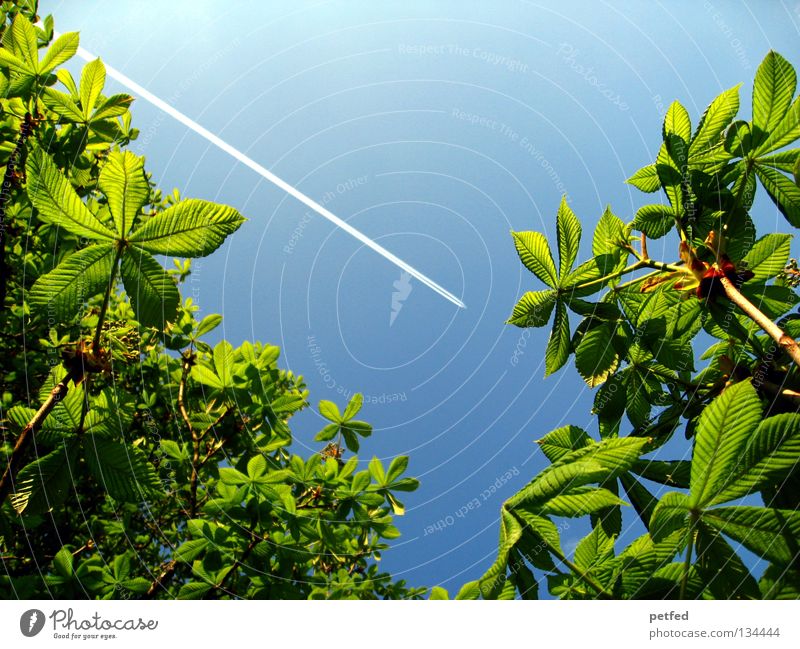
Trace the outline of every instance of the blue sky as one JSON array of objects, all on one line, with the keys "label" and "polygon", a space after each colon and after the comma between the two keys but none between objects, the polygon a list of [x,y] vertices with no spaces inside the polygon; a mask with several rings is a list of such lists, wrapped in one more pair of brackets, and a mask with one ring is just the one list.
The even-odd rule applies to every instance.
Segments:
[{"label": "blue sky", "polygon": [[[386,569],[416,585],[443,585],[452,590],[486,570],[496,549],[499,506],[546,464],[532,441],[567,422],[597,432],[590,411],[593,395],[571,367],[543,381],[546,330],[522,330],[503,325],[518,297],[539,282],[517,260],[509,230],[535,230],[554,235],[556,209],[563,193],[585,225],[581,260],[589,256],[592,227],[607,205],[626,222],[648,198],[623,182],[656,155],[664,110],[676,97],[687,107],[695,122],[714,95],[741,82],[741,115],[749,119],[751,81],[760,60],[773,47],[796,66],[800,61],[800,2],[545,2],[279,2],[143,1],[42,2],[40,14],[54,13],[58,31],[81,30],[81,44],[300,189],[462,298],[469,308],[460,310],[398,269],[151,106],[137,101],[132,112],[141,136],[134,146],[163,188],[236,206],[249,220],[221,251],[198,263],[184,294],[193,296],[204,314],[218,312],[226,316],[220,334],[237,343],[249,338],[281,345],[283,365],[306,377],[314,403],[326,398],[343,404],[354,391],[367,395],[363,415],[376,426],[374,435],[362,446],[362,458],[410,455],[410,472],[423,481],[420,490],[406,498],[407,515],[397,521],[403,535],[381,561]],[[297,451],[308,450],[323,421],[312,411],[296,418]],[[784,220],[762,196],[755,210],[760,234],[785,226]],[[674,240],[649,246],[653,258],[676,258]],[[585,529],[571,520],[563,533],[565,548],[572,548]]]}]

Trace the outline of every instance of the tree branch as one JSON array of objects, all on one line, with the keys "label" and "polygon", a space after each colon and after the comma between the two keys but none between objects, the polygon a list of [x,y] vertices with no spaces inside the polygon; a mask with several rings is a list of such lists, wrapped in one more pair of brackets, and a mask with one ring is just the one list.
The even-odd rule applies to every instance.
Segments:
[{"label": "tree branch", "polygon": [[0,507],[4,502],[12,489],[17,475],[21,467],[26,452],[32,440],[49,414],[58,403],[65,397],[68,392],[70,382],[76,382],[83,373],[82,367],[75,365],[51,391],[48,397],[35,414],[22,430],[18,438],[0,482]]},{"label": "tree branch", "polygon": [[192,454],[192,468],[190,480],[190,499],[189,508],[190,518],[195,516],[197,505],[197,494],[198,472],[200,460],[200,436],[194,428],[191,423],[185,402],[186,383],[193,361],[193,355],[190,349],[182,355],[182,372],[179,386],[177,404],[182,417],[191,434],[193,451]]},{"label": "tree branch", "polygon": [[172,560],[166,563],[162,571],[151,584],[145,594],[145,598],[149,599],[153,597],[159,587],[163,585],[164,581],[174,573],[177,562],[176,560]]},{"label": "tree branch", "polygon": [[789,355],[796,365],[800,366],[800,348],[795,340],[789,336],[745,297],[727,277],[722,276],[718,278],[725,291],[727,297],[735,304],[766,333],[776,342],[779,347]]}]

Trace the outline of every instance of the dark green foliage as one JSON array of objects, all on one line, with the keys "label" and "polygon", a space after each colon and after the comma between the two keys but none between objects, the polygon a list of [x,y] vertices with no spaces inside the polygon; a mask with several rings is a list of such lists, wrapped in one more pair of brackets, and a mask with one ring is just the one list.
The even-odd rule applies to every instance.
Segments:
[{"label": "dark green foliage", "polygon": [[[376,458],[362,471],[355,453],[372,426],[356,419],[362,395],[355,395],[342,414],[334,403],[322,401],[319,411],[332,422],[316,438],[329,443],[305,458],[292,452],[291,418],[310,403],[302,377],[278,368],[279,348],[249,341],[235,347],[223,339],[212,347],[205,339],[223,320],[215,313],[198,320],[196,305],[180,296],[181,283],[192,273],[190,259],[211,254],[245,221],[232,207],[161,193],[146,170],[145,160],[124,149],[138,133],[131,126],[130,95],[104,96],[105,68],[99,60],[85,65],[78,84],[61,65],[77,51],[78,34],[67,34],[52,42],[53,19],[44,19],[44,29],[34,27],[35,3],[3,3],[0,71],[0,165],[13,182],[3,191],[3,303],[0,307],[2,396],[0,466],[19,456],[23,463],[2,478],[10,491],[0,504],[0,598],[417,598],[423,594],[378,569],[377,563],[389,540],[399,536],[392,517],[405,511],[397,493],[416,490],[418,481],[404,476],[409,458],[395,458],[386,469]],[[156,255],[178,256],[173,269],[164,270]],[[47,416],[31,430],[30,424],[44,403]],[[18,438],[28,440],[21,453],[11,452]]]}]

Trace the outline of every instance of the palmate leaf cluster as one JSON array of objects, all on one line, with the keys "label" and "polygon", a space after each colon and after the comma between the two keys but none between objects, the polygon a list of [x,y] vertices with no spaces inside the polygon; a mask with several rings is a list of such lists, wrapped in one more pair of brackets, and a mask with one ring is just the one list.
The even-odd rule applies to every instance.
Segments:
[{"label": "palmate leaf cluster", "polygon": [[[3,303],[0,307],[2,384],[0,466],[9,467],[17,440],[29,436],[39,408],[50,408],[33,429],[8,496],[0,505],[0,598],[416,598],[425,594],[379,570],[380,555],[399,534],[392,518],[405,510],[397,494],[415,490],[419,482],[405,475],[409,458],[364,462],[351,453],[373,429],[355,417],[362,406],[359,394],[348,404],[319,403],[320,416],[331,421],[317,437],[325,443],[302,455],[293,450],[292,418],[311,403],[302,377],[279,368],[280,349],[272,345],[246,341],[236,347],[219,335],[220,314],[200,315],[194,300],[181,298],[181,285],[192,273],[191,260],[213,253],[244,223],[243,217],[232,207],[160,192],[146,170],[146,160],[125,149],[138,133],[132,124],[130,95],[104,93],[105,68],[99,59],[85,65],[77,81],[61,66],[78,50],[78,33],[66,34],[53,42],[53,20],[47,16],[37,28],[35,3],[2,3],[0,65],[0,170],[9,182],[3,201]],[[164,258],[178,257],[166,269]]]},{"label": "palmate leaf cluster", "polygon": [[[558,264],[546,236],[536,232],[512,233],[520,260],[546,287],[523,294],[508,322],[521,327],[552,327],[545,356],[545,374],[556,372],[573,357],[576,369],[594,393],[598,436],[572,425],[556,429],[537,441],[550,465],[502,506],[498,558],[482,578],[462,588],[459,598],[536,598],[543,583],[552,596],[568,599],[627,598],[797,598],[800,594],[800,371],[791,354],[792,340],[800,335],[796,264],[789,260],[792,228],[800,226],[800,149],[791,148],[800,136],[800,108],[794,68],[776,52],[768,53],[754,79],[751,121],[739,120],[739,85],[713,99],[693,130],[687,110],[676,101],[666,111],[656,162],[637,171],[628,182],[647,194],[662,191],[663,200],[643,205],[627,224],[608,208],[593,231],[591,259],[577,265],[582,226],[564,200],[555,217]],[[592,531],[568,554],[561,533],[563,519],[588,517]],[[774,218],[751,211],[760,184],[790,231],[774,232]],[[652,260],[646,242],[664,237],[674,242],[675,260]],[[757,311],[778,326],[782,336],[767,335],[753,318]]]}]

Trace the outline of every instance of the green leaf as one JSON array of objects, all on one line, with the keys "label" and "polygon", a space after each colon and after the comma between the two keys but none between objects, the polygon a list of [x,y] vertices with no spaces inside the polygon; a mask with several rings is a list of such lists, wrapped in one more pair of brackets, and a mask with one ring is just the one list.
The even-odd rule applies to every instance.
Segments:
[{"label": "green leaf", "polygon": [[563,196],[557,214],[557,234],[559,258],[560,262],[559,267],[559,276],[565,276],[572,269],[578,253],[582,231],[580,222],[565,200],[567,196]]},{"label": "green leaf", "polygon": [[690,488],[690,507],[704,507],[714,500],[720,487],[725,484],[729,475],[735,471],[751,433],[756,427],[762,416],[762,407],[758,395],[749,381],[743,381],[728,387],[705,408],[699,418],[692,461]]},{"label": "green leaf", "polygon": [[598,424],[601,437],[604,438],[617,436],[621,419],[625,411],[627,391],[623,376],[617,373],[606,380],[595,395],[592,412],[598,416]]},{"label": "green leaf", "polygon": [[753,282],[765,281],[775,277],[784,269],[789,258],[792,235],[781,233],[770,233],[758,240],[742,260],[746,264],[746,268],[754,273]]},{"label": "green leaf", "polygon": [[71,254],[53,270],[37,279],[30,291],[27,299],[32,309],[38,312],[51,314],[63,322],[70,321],[78,315],[86,301],[106,288],[111,277],[114,248],[111,244],[97,244]]},{"label": "green leaf", "polygon": [[[595,293],[603,288],[608,280],[599,281],[613,271],[618,265],[620,258],[619,254],[601,254],[581,264],[566,277],[561,278],[561,287],[568,300]],[[597,281],[591,287],[577,288],[581,284]]]},{"label": "green leaf", "polygon": [[643,460],[633,464],[632,471],[649,480],[672,487],[688,489],[690,484],[691,466],[691,461],[687,460],[662,461],[654,460]]},{"label": "green leaf", "polygon": [[800,188],[782,173],[772,168],[756,164],[754,168],[757,175],[768,194],[780,211],[793,226],[800,227]]},{"label": "green leaf", "polygon": [[266,458],[262,455],[255,455],[247,462],[247,475],[252,479],[257,478],[265,474],[268,468]]},{"label": "green leaf", "polygon": [[22,468],[14,481],[15,492],[10,497],[10,502],[17,513],[41,514],[57,507],[65,500],[73,486],[77,453],[77,447],[72,440],[59,445],[56,449]]},{"label": "green leaf", "polygon": [[690,507],[689,500],[686,494],[675,492],[669,492],[660,499],[651,516],[649,530],[654,541],[658,543],[664,540],[677,530],[688,527]]},{"label": "green leaf", "polygon": [[149,219],[130,236],[130,240],[151,253],[185,257],[203,257],[217,249],[224,241],[226,237],[236,231],[245,219],[233,208],[201,200],[189,199],[181,202]]},{"label": "green leaf", "polygon": [[607,536],[602,525],[596,525],[590,534],[583,538],[578,544],[575,551],[574,559],[577,566],[585,570],[597,565],[612,557],[614,548],[614,537]]},{"label": "green leaf", "polygon": [[337,424],[343,421],[341,414],[337,405],[331,401],[325,400],[321,400],[318,407],[320,414],[325,418]]},{"label": "green leaf", "polygon": [[649,440],[645,438],[627,437],[629,438],[612,438],[577,449],[561,457],[557,462],[546,468],[525,487],[507,501],[509,508],[521,504],[537,505],[545,502],[566,490],[612,477],[628,470],[639,457]]},{"label": "green leaf", "polygon": [[759,66],[755,77],[753,89],[753,116],[752,123],[757,132],[757,143],[766,140],[769,134],[778,126],[785,116],[794,97],[796,86],[796,75],[792,66],[778,53],[770,51]]},{"label": "green leaf", "polygon": [[[670,204],[677,213],[682,213],[684,202],[682,185],[684,177],[681,171],[682,166],[673,159],[673,154],[665,142],[659,150],[656,161],[656,167],[663,189],[669,200]],[[676,135],[672,134],[668,136],[675,142],[675,148],[679,150],[685,147],[684,142]]]},{"label": "green leaf", "polygon": [[86,434],[84,438],[86,447],[86,461],[92,475],[111,497],[124,502],[137,502],[161,495],[163,491],[157,473],[141,449],[114,441],[95,434]]},{"label": "green leaf", "polygon": [[150,254],[132,247],[122,256],[121,276],[137,320],[144,326],[163,329],[166,322],[174,321],[177,316],[177,310],[180,304],[180,296],[175,281]]},{"label": "green leaf", "polygon": [[506,323],[515,325],[521,328],[532,327],[540,327],[545,326],[548,322],[554,306],[556,297],[556,292],[551,290],[546,291],[526,292],[515,306],[512,314]]},{"label": "green leaf", "polygon": [[229,388],[233,386],[233,375],[234,353],[232,345],[226,340],[221,340],[215,347],[213,351],[213,357],[214,367],[219,378],[225,388]]},{"label": "green leaf", "polygon": [[690,158],[700,155],[719,144],[723,131],[733,120],[739,110],[739,90],[741,83],[723,92],[714,99],[705,111],[699,123],[696,131],[692,139],[689,152]]},{"label": "green leaf", "polygon": [[545,455],[551,462],[555,462],[571,452],[572,451],[585,447],[593,443],[593,441],[585,430],[576,426],[568,425],[552,431],[537,441],[537,443]]},{"label": "green leaf", "polygon": [[457,600],[477,600],[480,596],[480,587],[478,581],[470,581],[465,584],[461,588],[454,599]]},{"label": "green leaf", "polygon": [[[651,193],[657,191],[661,186],[661,182],[658,175],[657,169],[655,164],[644,166],[625,181],[641,191],[647,193]],[[599,254],[597,251],[595,254]]]},{"label": "green leaf", "polygon": [[391,483],[398,479],[407,469],[409,461],[408,456],[398,456],[392,460],[386,476],[386,483]]},{"label": "green leaf", "polygon": [[324,427],[315,437],[315,441],[328,441],[334,438],[339,432],[341,428],[339,424],[329,424]]},{"label": "green leaf", "polygon": [[66,68],[62,68],[56,71],[56,78],[66,87],[69,92],[71,97],[76,101],[79,99],[79,95],[77,87],[71,74]]},{"label": "green leaf", "polygon": [[762,594],[762,599],[792,600],[796,600],[800,599],[800,573],[796,570],[789,570],[777,565],[770,565],[763,574],[759,583],[759,588]]},{"label": "green leaf", "polygon": [[777,150],[796,141],[800,136],[800,96],[793,102],[783,118],[775,127],[764,142],[757,148],[756,155],[760,156],[766,153]]},{"label": "green leaf", "polygon": [[41,97],[45,105],[65,120],[79,123],[83,121],[83,116],[81,111],[69,95],[58,91],[52,88],[47,87],[43,89]]},{"label": "green leaf", "polygon": [[449,594],[447,590],[438,586],[431,587],[431,589],[429,600],[449,600]]},{"label": "green leaf", "polygon": [[632,505],[636,511],[644,525],[649,529],[651,524],[652,515],[658,502],[646,487],[631,474],[627,473],[620,476],[619,479]]},{"label": "green leaf", "polygon": [[502,588],[505,581],[505,575],[509,553],[522,535],[522,526],[517,518],[505,508],[501,508],[501,516],[500,533],[498,555],[495,562],[479,581],[481,594],[488,599],[495,599]]},{"label": "green leaf", "polygon": [[595,387],[603,383],[616,368],[618,364],[618,357],[612,342],[613,335],[609,325],[603,324],[586,332],[577,347],[575,354],[575,364],[578,371],[590,387]]},{"label": "green leaf", "polygon": [[181,586],[178,596],[178,600],[190,600],[201,599],[212,589],[212,584],[204,582],[187,582]]},{"label": "green leaf", "polygon": [[733,549],[721,535],[709,529],[705,526],[700,526],[697,533],[695,566],[706,585],[706,589],[711,598],[723,600],[740,599],[761,599],[758,584],[740,558]]},{"label": "green leaf", "polygon": [[[756,284],[745,284],[740,291],[769,318],[774,320],[785,314],[797,304],[800,299],[795,291],[788,286]],[[749,320],[745,321],[750,324]]]},{"label": "green leaf", "polygon": [[73,560],[73,556],[70,550],[64,545],[56,554],[53,559],[53,564],[55,572],[60,576],[66,579],[72,579],[74,575]]},{"label": "green leaf", "polygon": [[147,202],[150,190],[144,172],[144,159],[129,152],[123,152],[115,151],[110,153],[99,175],[98,186],[107,197],[109,206],[119,237],[124,237],[133,226],[142,206]]},{"label": "green leaf", "polygon": [[558,284],[558,278],[547,240],[544,235],[538,232],[527,231],[529,232],[512,232],[516,249],[523,265],[548,286],[555,288]]},{"label": "green leaf", "polygon": [[208,333],[220,325],[224,317],[219,314],[210,314],[202,319],[198,325],[197,330],[197,336],[199,337]]},{"label": "green leaf", "polygon": [[[78,428],[83,407],[84,395],[82,390],[72,388],[67,391],[67,395],[61,398],[43,424],[44,428],[56,422],[49,422],[51,418],[57,421],[57,425],[68,429],[72,433]],[[48,399],[54,387],[66,377],[67,371],[62,364],[53,368],[39,389],[39,401],[43,402]]]},{"label": "green leaf", "polygon": [[38,66],[38,72],[43,75],[49,73],[57,67],[61,65],[74,56],[77,50],[79,43],[79,32],[69,32],[62,35],[52,43],[44,56]]},{"label": "green leaf", "polygon": [[210,545],[209,539],[205,538],[198,538],[185,541],[182,545],[177,548],[173,556],[174,560],[180,563],[190,563],[200,556]]},{"label": "green leaf", "polygon": [[11,71],[27,75],[36,75],[36,70],[31,68],[27,63],[8,50],[0,47],[0,67],[8,67]]},{"label": "green leaf", "polygon": [[506,586],[512,586],[512,591],[509,595],[508,599],[514,599],[515,591],[519,592],[521,599],[526,600],[534,600],[538,599],[538,583],[532,572],[527,566],[521,557],[519,551],[515,549],[509,554],[509,580]]},{"label": "green leaf", "polygon": [[128,111],[133,100],[132,96],[125,94],[114,94],[102,102],[96,109],[92,115],[90,120],[90,124],[94,124],[100,121],[121,116]]},{"label": "green leaf", "polygon": [[798,551],[798,538],[800,538],[800,511],[747,506],[717,508],[703,512],[702,520],[741,544],[752,552],[777,564],[785,566],[797,561]]},{"label": "green leaf", "polygon": [[668,135],[672,134],[676,135],[688,145],[691,138],[691,125],[689,116],[687,110],[677,101],[673,101],[668,108],[665,117],[662,134],[666,140]]},{"label": "green leaf", "polygon": [[98,58],[85,65],[82,71],[80,83],[80,99],[85,121],[88,121],[95,107],[95,103],[100,96],[105,84],[106,71],[102,61]]},{"label": "green leaf", "polygon": [[625,231],[625,226],[622,220],[611,212],[610,207],[606,208],[597,225],[594,232],[592,244],[592,252],[594,256],[598,256],[608,254],[619,254],[623,251],[619,247],[627,242],[627,237]]},{"label": "green leaf", "polygon": [[25,64],[28,69],[35,73],[39,71],[38,50],[38,46],[36,32],[31,22],[24,16],[20,13],[15,16],[10,28],[13,41],[13,51]]},{"label": "green leaf", "polygon": [[554,373],[566,363],[569,357],[570,351],[570,331],[569,320],[566,308],[562,300],[556,302],[555,316],[551,332],[546,349],[545,356],[545,377]]},{"label": "green leaf", "polygon": [[650,239],[658,239],[664,236],[674,227],[676,220],[676,214],[674,208],[665,205],[657,204],[653,204],[643,206],[637,210],[633,223],[633,228],[645,233]]},{"label": "green leaf", "polygon": [[78,236],[92,239],[109,240],[115,239],[115,234],[90,212],[70,184],[43,150],[36,148],[28,155],[26,167],[27,179],[27,191],[32,203],[47,220]]},{"label": "green leaf", "polygon": [[733,469],[726,476],[711,504],[720,504],[759,491],[777,481],[796,467],[800,458],[800,415],[792,413],[785,413],[771,417],[760,422],[754,434],[749,436],[741,456]]},{"label": "green leaf", "polygon": [[800,160],[800,148],[796,148],[784,151],[768,156],[759,156],[758,163],[764,166],[768,166],[791,174]]},{"label": "green leaf", "polygon": [[342,417],[343,420],[346,421],[350,420],[360,411],[363,404],[363,394],[359,393],[355,393],[348,404]]},{"label": "green leaf", "polygon": [[194,365],[191,370],[191,377],[197,382],[215,389],[221,390],[226,387],[214,371],[203,365]]},{"label": "green leaf", "polygon": [[[678,101],[674,101],[668,108],[665,117],[663,128],[663,138],[668,153],[678,171],[688,168],[688,152],[691,135],[691,125],[689,116],[687,111]],[[673,206],[678,206],[673,202]]]},{"label": "green leaf", "polygon": [[609,507],[619,506],[628,504],[608,489],[582,486],[567,491],[550,499],[542,508],[541,512],[546,515],[566,517],[579,517],[598,512]]}]

